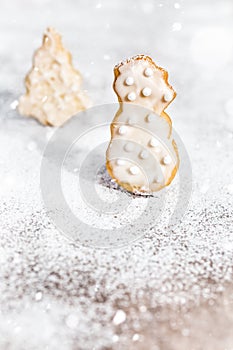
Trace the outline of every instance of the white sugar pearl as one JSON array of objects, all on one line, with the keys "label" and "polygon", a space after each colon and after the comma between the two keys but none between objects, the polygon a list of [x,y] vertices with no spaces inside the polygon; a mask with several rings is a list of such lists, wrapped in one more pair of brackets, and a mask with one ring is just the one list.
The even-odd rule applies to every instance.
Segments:
[{"label": "white sugar pearl", "polygon": [[148,151],[144,150],[140,153],[140,158],[145,159],[146,159],[150,156],[149,155]]},{"label": "white sugar pearl", "polygon": [[144,74],[146,77],[151,77],[153,74],[153,70],[152,69],[148,67],[148,68],[145,69]]},{"label": "white sugar pearl", "polygon": [[129,77],[126,78],[125,83],[127,86],[130,86],[134,84],[134,78],[129,76]]},{"label": "white sugar pearl", "polygon": [[152,122],[155,118],[155,117],[151,112],[150,114],[146,116],[146,121],[148,122]]},{"label": "white sugar pearl", "polygon": [[118,132],[121,136],[122,135],[126,134],[127,130],[127,127],[123,125],[119,127]]},{"label": "white sugar pearl", "polygon": [[134,92],[130,92],[127,96],[128,100],[131,101],[135,101],[136,99],[136,94]]},{"label": "white sugar pearl", "polygon": [[157,147],[159,144],[158,140],[154,139],[156,138],[151,138],[149,142],[149,146],[153,147]]},{"label": "white sugar pearl", "polygon": [[116,163],[118,166],[122,166],[126,164],[125,160],[119,159],[118,160],[117,158]]},{"label": "white sugar pearl", "polygon": [[170,102],[173,98],[173,93],[169,91],[167,91],[163,96],[164,101],[166,102]]},{"label": "white sugar pearl", "polygon": [[139,168],[137,166],[134,166],[130,167],[129,171],[132,175],[136,175],[139,174]]},{"label": "white sugar pearl", "polygon": [[134,144],[129,142],[130,143],[128,143],[124,146],[124,150],[127,152],[132,152],[134,149]]},{"label": "white sugar pearl", "polygon": [[163,159],[163,163],[164,165],[168,165],[171,164],[172,159],[171,158],[169,155],[165,156]]},{"label": "white sugar pearl", "polygon": [[145,98],[146,97],[150,96],[152,92],[152,91],[149,87],[145,87],[144,89],[143,87],[142,94]]}]

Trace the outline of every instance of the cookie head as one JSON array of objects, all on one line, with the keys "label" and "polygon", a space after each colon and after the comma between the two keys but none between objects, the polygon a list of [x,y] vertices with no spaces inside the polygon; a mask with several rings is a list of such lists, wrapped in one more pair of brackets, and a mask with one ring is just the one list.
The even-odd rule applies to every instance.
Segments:
[{"label": "cookie head", "polygon": [[164,110],[171,102],[175,98],[176,94],[172,87],[169,84],[167,80],[168,76],[167,72],[163,69],[157,66],[149,56],[140,55],[131,58],[126,61],[121,63],[115,67],[114,71],[115,75],[115,80],[113,86],[118,98],[119,102],[126,102],[140,105],[152,110],[159,114],[161,114]]}]

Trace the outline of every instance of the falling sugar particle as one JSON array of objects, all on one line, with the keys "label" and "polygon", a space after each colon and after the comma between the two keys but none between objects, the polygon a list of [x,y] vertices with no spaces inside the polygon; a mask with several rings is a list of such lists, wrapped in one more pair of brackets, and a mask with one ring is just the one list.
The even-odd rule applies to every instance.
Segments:
[{"label": "falling sugar particle", "polygon": [[229,116],[233,116],[233,98],[230,98],[230,99],[226,101],[225,106],[225,111]]},{"label": "falling sugar particle", "polygon": [[112,338],[113,342],[115,343],[119,341],[119,336],[115,334],[114,334]]},{"label": "falling sugar particle", "polygon": [[49,141],[53,135],[54,134],[54,130],[50,127],[47,127],[46,137],[47,141]]},{"label": "falling sugar particle", "polygon": [[37,146],[35,142],[31,141],[33,142],[29,142],[27,146],[27,148],[29,151],[33,151],[36,150]]},{"label": "falling sugar particle", "polygon": [[18,101],[16,100],[14,101],[10,104],[11,109],[14,110],[16,109],[18,105]]},{"label": "falling sugar particle", "polygon": [[151,14],[153,12],[154,8],[154,5],[151,1],[150,3],[144,2],[146,3],[142,3],[142,11],[147,14]]},{"label": "falling sugar particle", "polygon": [[208,191],[210,186],[209,181],[201,185],[200,190],[201,193],[206,194]]},{"label": "falling sugar particle", "polygon": [[123,323],[126,319],[126,315],[124,311],[122,310],[118,310],[115,315],[113,319],[113,323],[116,325],[119,325]]},{"label": "falling sugar particle", "polygon": [[78,325],[79,321],[78,323],[78,318],[75,314],[71,314],[67,316],[66,321],[65,321],[68,328],[75,329]]},{"label": "falling sugar particle", "polygon": [[138,341],[140,337],[139,334],[138,335],[137,333],[133,335],[132,340],[134,341]]},{"label": "falling sugar particle", "polygon": [[188,337],[190,333],[189,329],[185,328],[183,329],[182,330],[182,334],[184,337]]},{"label": "falling sugar particle", "polygon": [[111,57],[109,57],[111,56],[106,54],[103,56],[104,60],[110,60]]},{"label": "falling sugar particle", "polygon": [[180,22],[177,22],[173,23],[172,27],[172,31],[180,31],[182,28],[182,24]]},{"label": "falling sugar particle", "polygon": [[37,292],[35,295],[35,300],[37,301],[41,301],[43,297],[43,296],[42,292]]},{"label": "falling sugar particle", "polygon": [[231,194],[233,194],[233,183],[228,185],[227,186],[227,192]]},{"label": "falling sugar particle", "polygon": [[217,139],[216,144],[217,148],[221,148],[222,147],[222,143],[218,140]]},{"label": "falling sugar particle", "polygon": [[175,3],[174,6],[175,9],[180,9],[180,7],[181,7],[179,3]]}]

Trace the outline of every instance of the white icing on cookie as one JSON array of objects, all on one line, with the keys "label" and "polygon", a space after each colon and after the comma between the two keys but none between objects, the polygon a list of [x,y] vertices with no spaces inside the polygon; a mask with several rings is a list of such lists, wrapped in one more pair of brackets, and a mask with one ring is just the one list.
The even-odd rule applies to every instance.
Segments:
[{"label": "white icing on cookie", "polygon": [[[111,130],[112,132],[112,138],[107,151],[107,168],[112,178],[116,178],[116,182],[128,190],[137,193],[148,193],[157,191],[169,184],[175,175],[178,167],[179,161],[177,150],[172,136],[171,123],[170,119],[163,111],[176,94],[167,81],[167,73],[162,69],[156,66],[151,59],[146,56],[138,56],[118,65],[115,69],[115,77],[114,88],[118,96],[119,101],[121,105],[114,119]],[[124,124],[127,128],[120,132],[119,131]],[[125,162],[115,162],[124,158]],[[140,107],[141,104],[145,108]]]}]

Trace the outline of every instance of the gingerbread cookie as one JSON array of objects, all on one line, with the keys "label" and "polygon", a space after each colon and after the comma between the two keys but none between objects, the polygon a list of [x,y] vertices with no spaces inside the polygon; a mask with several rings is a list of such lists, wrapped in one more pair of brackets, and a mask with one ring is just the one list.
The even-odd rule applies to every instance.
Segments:
[{"label": "gingerbread cookie", "polygon": [[57,126],[61,125],[78,112],[83,110],[90,106],[89,100],[84,92],[81,88],[82,79],[80,73],[73,68],[71,55],[63,46],[61,36],[52,28],[48,28],[45,33],[43,39],[43,44],[36,52],[33,59],[33,67],[25,79],[26,93],[20,99],[18,109],[21,115],[34,117],[43,124],[48,125]]},{"label": "gingerbread cookie", "polygon": [[179,160],[178,151],[175,142],[172,137],[172,124],[169,116],[163,111],[171,102],[175,98],[176,94],[172,87],[167,83],[168,75],[166,71],[155,64],[149,56],[139,55],[119,64],[114,68],[115,78],[113,86],[120,103],[120,107],[111,125],[111,140],[107,152],[107,169],[112,178],[120,185],[127,190],[134,193],[149,193],[157,191],[170,184],[176,174],[179,164]]}]

